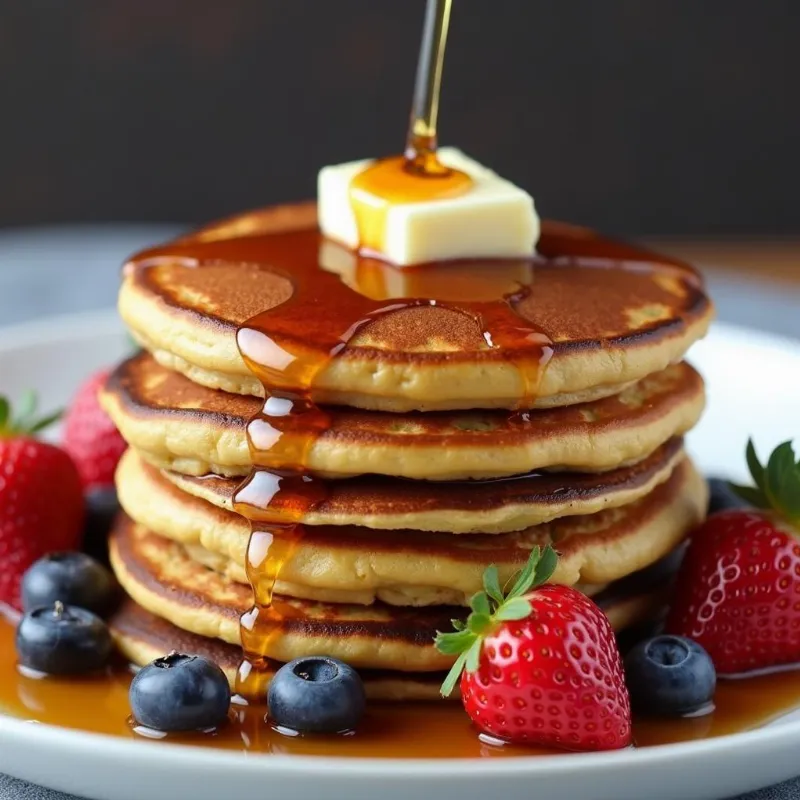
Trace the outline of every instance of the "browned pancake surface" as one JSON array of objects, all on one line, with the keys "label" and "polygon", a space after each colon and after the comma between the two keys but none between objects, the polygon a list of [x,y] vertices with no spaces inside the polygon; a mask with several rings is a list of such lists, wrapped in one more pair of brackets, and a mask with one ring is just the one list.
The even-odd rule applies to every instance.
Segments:
[{"label": "browned pancake surface", "polygon": [[[531,292],[514,306],[518,314],[544,332],[555,343],[555,357],[570,350],[654,343],[709,314],[709,303],[697,274],[683,266],[651,268],[648,252],[610,242],[579,228],[544,222],[539,250],[545,257],[535,263]],[[233,336],[237,327],[256,314],[276,307],[292,295],[291,282],[279,273],[288,260],[318,264],[322,238],[314,229],[316,208],[310,205],[291,207],[258,211],[221,223],[140,256],[140,267],[127,270],[131,280],[178,315],[189,315],[192,325],[207,325]],[[394,353],[428,362],[472,357],[479,351],[482,359],[503,360],[504,353],[488,349],[481,330],[470,317],[448,308],[424,305],[381,316],[354,337],[339,358],[363,358],[377,352],[384,361]],[[451,284],[456,283],[461,265],[437,266],[437,270],[452,270]],[[314,321],[309,319],[306,333],[313,340]],[[200,269],[181,259],[203,260]],[[592,259],[579,265],[574,259],[583,256]],[[439,343],[434,352],[427,346],[432,341]]]},{"label": "browned pancake surface", "polygon": [[[682,438],[675,437],[645,459],[631,466],[600,473],[538,473],[501,480],[448,482],[438,482],[433,487],[428,483],[373,475],[357,477],[344,481],[328,481],[325,497],[313,508],[317,516],[402,515],[412,512],[436,510],[457,510],[472,512],[501,508],[508,505],[547,505],[557,498],[562,503],[577,504],[617,492],[633,490],[648,483],[652,477],[677,457],[682,449]],[[216,496],[221,507],[232,508],[233,498],[242,479],[211,475],[196,477],[167,472],[165,477],[184,489],[202,491]],[[143,468],[155,479],[159,470],[144,463]]]},{"label": "browned pancake surface", "polygon": [[[321,551],[341,549],[365,553],[380,552],[411,552],[461,561],[487,563],[492,560],[506,564],[523,566],[534,546],[554,545],[565,565],[572,556],[579,556],[588,548],[601,550],[616,542],[639,538],[652,521],[678,502],[686,491],[686,485],[695,480],[693,469],[687,459],[677,465],[670,478],[642,499],[621,507],[606,509],[593,514],[565,517],[519,531],[500,534],[454,534],[408,530],[376,530],[354,525],[331,526],[327,525],[305,526],[302,546],[317,548]],[[203,513],[214,517],[220,530],[226,529],[241,532],[243,540],[249,530],[249,524],[237,514],[188,495],[164,479],[157,469],[143,464],[144,469],[157,487],[157,492],[169,497],[170,507],[177,511],[188,506],[202,507]]]},{"label": "browned pancake surface", "polygon": [[[400,414],[336,407],[329,408],[331,424],[318,441],[365,444],[392,443],[407,448],[437,446],[448,448],[513,445],[524,441],[578,434],[589,436],[601,429],[608,431],[648,425],[662,418],[673,408],[703,396],[703,382],[698,373],[684,361],[645,378],[638,384],[616,395],[580,405],[516,413],[500,410],[441,412],[408,412]],[[260,410],[263,402],[256,398],[209,389],[161,366],[149,354],[141,353],[120,364],[109,380],[105,391],[118,399],[126,414],[141,418],[157,417],[198,421],[217,429],[244,429],[248,421]]]},{"label": "browned pancake surface", "polygon": [[[149,532],[123,515],[118,520],[110,541],[113,558],[136,583],[154,595],[158,595],[186,610],[197,610],[200,614],[212,609],[214,615],[238,622],[240,616],[252,606],[252,593],[249,587],[227,580],[215,572],[189,559],[180,545]],[[388,606],[376,603],[370,606],[324,603],[281,597],[276,603],[280,609],[280,630],[283,635],[335,638],[367,637],[384,640],[398,639],[415,646],[429,646],[438,630],[447,629],[453,617],[464,617],[464,608],[444,606],[419,608]]]},{"label": "browned pancake surface", "polygon": [[[224,671],[232,686],[242,658],[241,648],[218,639],[202,636],[188,632],[149,612],[127,597],[109,620],[109,625],[115,637],[129,657],[136,657],[134,663],[141,665],[154,658],[176,651],[188,654],[201,655],[219,665]],[[445,677],[445,672],[413,673],[388,670],[360,669],[359,674],[364,682],[368,696],[378,699],[403,699],[402,695],[406,694],[415,699],[441,699],[439,689]],[[393,685],[399,681],[409,688],[400,691]]]}]

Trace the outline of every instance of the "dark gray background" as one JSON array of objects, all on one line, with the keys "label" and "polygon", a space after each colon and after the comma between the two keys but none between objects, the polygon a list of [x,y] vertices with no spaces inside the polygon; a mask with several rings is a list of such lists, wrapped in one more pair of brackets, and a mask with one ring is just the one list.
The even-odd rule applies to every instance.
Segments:
[{"label": "dark gray background", "polygon": [[[319,165],[398,151],[402,145],[422,17],[422,0],[0,0],[0,225],[59,221],[136,220],[196,221],[254,205],[309,197]],[[441,135],[533,192],[542,211],[623,234],[800,234],[796,186],[799,173],[800,2],[796,0],[455,0],[444,82]]]}]

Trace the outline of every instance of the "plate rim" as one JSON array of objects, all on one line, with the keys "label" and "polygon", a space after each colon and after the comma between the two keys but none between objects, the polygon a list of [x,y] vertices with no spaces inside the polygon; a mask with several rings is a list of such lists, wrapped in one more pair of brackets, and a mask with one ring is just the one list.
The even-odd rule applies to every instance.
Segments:
[{"label": "plate rim", "polygon": [[542,772],[553,778],[571,772],[577,767],[594,770],[615,769],[632,765],[641,768],[672,762],[686,756],[697,758],[724,750],[729,758],[741,754],[752,758],[756,748],[769,748],[774,744],[800,741],[800,721],[768,724],[753,730],[699,740],[611,751],[563,753],[495,758],[375,758],[253,753],[219,750],[198,745],[177,744],[166,741],[141,741],[18,719],[0,711],[0,742],[5,736],[14,737],[14,746],[50,747],[65,751],[89,751],[94,755],[131,760],[131,753],[139,751],[149,764],[195,765],[200,760],[209,768],[261,771],[267,763],[270,769],[293,773],[313,770],[317,776],[330,777],[378,776],[386,778],[404,778],[411,769],[416,776],[443,778],[457,773],[459,777],[501,773],[510,776],[519,776],[531,772]]},{"label": "plate rim", "polygon": [[[15,747],[47,747],[64,752],[92,752],[93,757],[118,758],[131,764],[133,758],[144,758],[152,765],[168,765],[173,768],[196,767],[200,762],[212,769],[235,769],[240,773],[261,774],[265,768],[293,776],[311,769],[316,776],[347,779],[356,777],[407,778],[437,778],[491,775],[518,777],[537,773],[556,778],[578,768],[605,771],[634,765],[638,768],[646,768],[685,757],[697,758],[724,750],[730,759],[741,753],[752,759],[755,747],[770,750],[773,745],[800,741],[800,720],[784,721],[778,719],[757,729],[700,740],[592,753],[568,753],[497,758],[376,758],[244,753],[168,742],[135,741],[107,734],[94,733],[21,719],[0,711],[0,740],[13,737]],[[115,308],[65,315],[49,316],[0,327],[0,354],[24,347],[45,344],[52,340],[53,326],[59,327],[59,340],[95,337],[125,332]],[[800,341],[790,337],[717,321],[712,328],[712,336],[738,340],[800,356]]]}]

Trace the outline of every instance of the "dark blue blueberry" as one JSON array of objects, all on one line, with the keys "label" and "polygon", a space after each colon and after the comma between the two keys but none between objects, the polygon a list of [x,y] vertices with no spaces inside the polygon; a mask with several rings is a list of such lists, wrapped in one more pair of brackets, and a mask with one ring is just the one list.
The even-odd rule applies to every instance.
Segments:
[{"label": "dark blue blueberry", "polygon": [[65,606],[58,602],[52,606],[36,608],[27,612],[19,623],[16,633],[16,648],[19,663],[23,666],[40,672],[55,675],[72,675],[96,671],[105,666],[112,651],[112,640],[106,624],[90,611],[82,608]]},{"label": "dark blue blueberry", "polygon": [[44,606],[52,607],[57,600],[67,606],[75,606],[86,609],[103,617],[111,612],[117,599],[117,584],[110,571],[85,553],[77,552],[59,552],[47,555],[35,562],[25,573],[22,580],[23,608],[27,610]]},{"label": "dark blue blueberry", "polygon": [[364,688],[358,673],[344,662],[328,657],[308,657],[295,660],[284,665],[274,676],[269,686],[268,697],[269,716],[276,725],[301,732],[332,733],[355,729],[363,716],[366,703]]},{"label": "dark blue blueberry", "polygon": [[709,508],[708,511],[709,515],[721,511],[752,507],[749,503],[735,493],[728,481],[718,478],[711,478],[708,480],[710,492]]},{"label": "dark blue blueberry", "polygon": [[103,564],[108,564],[108,552],[107,541],[113,523],[120,509],[115,489],[111,487],[98,487],[88,491],[85,498],[86,502],[86,520],[83,541],[81,549]]},{"label": "dark blue blueberry", "polygon": [[201,656],[173,653],[144,666],[134,678],[130,686],[129,699],[133,715],[139,724],[158,731],[199,731],[217,728],[227,720],[230,706],[231,694],[228,681],[224,673],[216,663]]},{"label": "dark blue blueberry", "polygon": [[626,681],[634,710],[640,713],[661,716],[682,716],[702,711],[704,707],[710,708],[716,685],[716,672],[710,656],[700,645],[688,638],[670,635],[660,635],[641,642],[628,653],[624,661]]}]

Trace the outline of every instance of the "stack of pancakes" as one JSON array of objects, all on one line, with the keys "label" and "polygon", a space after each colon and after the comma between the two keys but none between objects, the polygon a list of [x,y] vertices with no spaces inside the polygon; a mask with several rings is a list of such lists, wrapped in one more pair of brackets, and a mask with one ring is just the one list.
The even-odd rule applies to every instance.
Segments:
[{"label": "stack of pancakes", "polygon": [[[320,379],[316,399],[326,404],[330,426],[313,441],[305,465],[326,487],[325,496],[302,514],[305,533],[280,571],[275,588],[285,612],[265,654],[277,663],[316,653],[341,658],[361,670],[370,695],[393,699],[434,697],[452,658],[435,651],[433,636],[466,614],[488,564],[497,564],[502,583],[525,563],[533,546],[551,543],[561,556],[554,581],[579,587],[603,606],[617,630],[651,618],[661,610],[674,556],[707,507],[706,485],[684,453],[682,437],[698,420],[705,404],[702,379],[681,357],[706,330],[712,311],[699,277],[687,271],[559,264],[557,259],[535,271],[535,320],[553,341],[553,354],[540,379],[531,410],[517,411],[521,391],[513,362],[489,359],[442,308],[411,308],[382,318],[359,334]],[[181,257],[181,248],[247,237],[257,247],[290,230],[314,237],[314,207],[294,206],[253,213],[202,230],[160,250],[158,258],[139,258],[126,268],[119,302],[123,318],[143,350],[116,368],[102,394],[101,401],[130,445],[117,471],[117,489],[124,512],[109,540],[111,563],[129,599],[111,622],[121,649],[137,664],[174,649],[208,654],[233,678],[242,656],[239,619],[253,604],[247,569],[250,522],[233,509],[237,490],[254,468],[246,425],[264,407],[263,391],[237,350],[236,332],[249,318],[288,299],[292,283],[265,263],[230,263],[210,255],[201,266]],[[546,225],[540,250],[587,239],[587,231]],[[644,264],[650,256],[613,246],[611,256]]]}]

